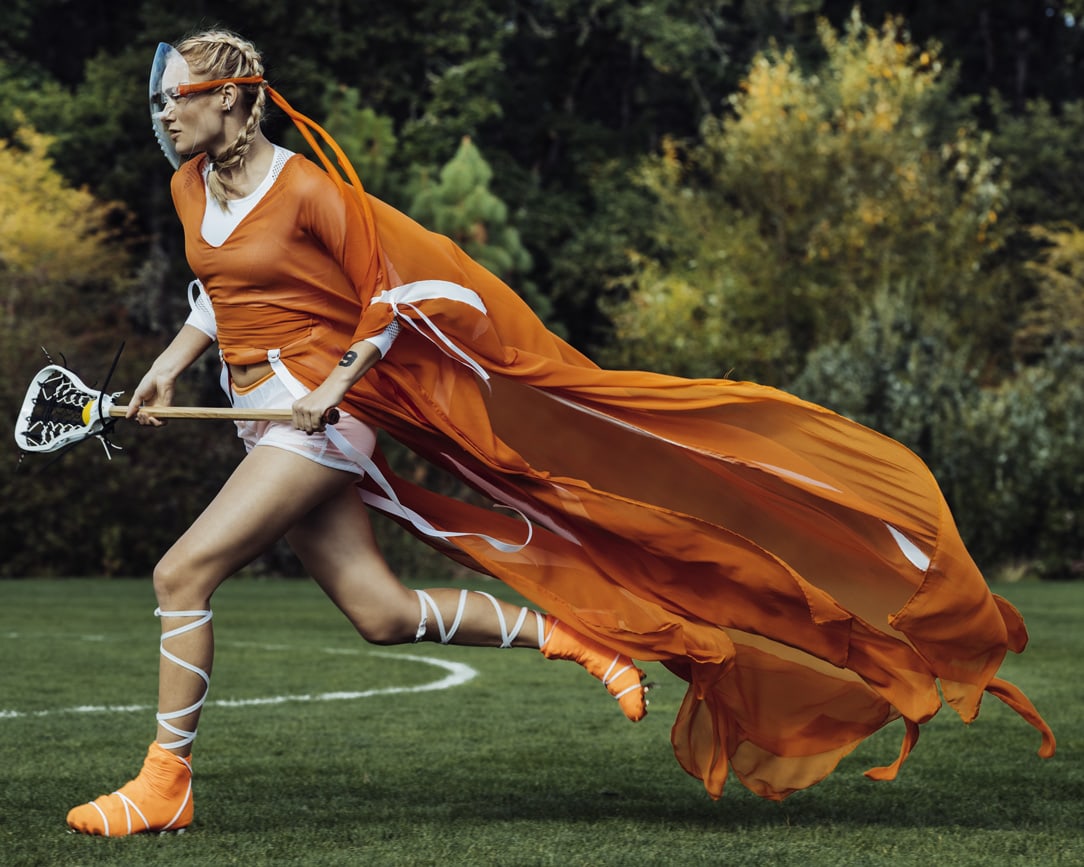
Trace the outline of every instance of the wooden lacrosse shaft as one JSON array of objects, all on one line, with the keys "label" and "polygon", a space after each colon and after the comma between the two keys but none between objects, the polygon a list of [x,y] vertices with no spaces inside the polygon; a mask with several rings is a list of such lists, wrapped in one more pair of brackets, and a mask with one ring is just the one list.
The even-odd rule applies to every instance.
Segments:
[{"label": "wooden lacrosse shaft", "polygon": [[[140,411],[149,416],[160,419],[210,419],[292,421],[292,413],[290,409],[246,409],[211,407],[157,406],[147,405],[141,407]],[[109,408],[108,416],[118,418],[125,418],[127,411],[127,406],[114,406]],[[325,413],[324,419],[325,423],[336,424],[341,416],[337,409],[332,408]]]}]

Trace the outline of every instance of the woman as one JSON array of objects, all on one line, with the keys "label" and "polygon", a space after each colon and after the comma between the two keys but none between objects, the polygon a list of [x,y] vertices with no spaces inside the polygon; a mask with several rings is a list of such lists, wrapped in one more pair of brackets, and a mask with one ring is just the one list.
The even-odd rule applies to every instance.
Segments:
[{"label": "woman", "polygon": [[[513,292],[450,243],[367,194],[336,145],[266,84],[256,48],[233,34],[212,31],[160,49],[151,82],[160,142],[178,170],[171,184],[191,267],[206,288],[189,321],[136,388],[127,413],[154,426],[153,405],[170,403],[176,377],[218,338],[228,393],[239,406],[292,406],[293,424],[240,424],[249,452],[213,502],[161,561],[153,576],[163,626],[157,739],[135,781],[68,814],[71,828],[96,835],[182,828],[192,820],[190,750],[211,667],[210,595],[227,577],[284,534],[309,572],[370,642],[421,640],[540,647],[547,657],[575,659],[607,684],[630,719],[642,718],[647,703],[635,659],[658,660],[691,684],[672,733],[677,760],[718,798],[730,771],[757,794],[778,800],[825,777],[859,741],[894,719],[905,719],[904,745],[895,764],[868,773],[891,779],[943,697],[966,721],[975,717],[984,690],[1001,697],[1043,733],[1042,754],[1053,754],[1053,735],[1023,694],[995,676],[1006,650],[1022,651],[1027,637],[1019,614],[990,591],[964,549],[937,485],[921,461],[899,444],[829,412],[772,389],[731,381],[690,381],[640,372],[604,371],[548,331]],[[447,555],[498,578],[550,613],[545,616],[466,591],[409,591],[393,577],[375,549],[364,504],[383,510]],[[433,494],[392,475],[374,450],[376,426],[516,514],[495,513]],[[294,120],[323,162],[326,172],[266,141],[259,126],[268,96]],[[318,136],[336,153],[349,185],[324,154]],[[344,409],[343,421],[325,426],[328,409]]]},{"label": "woman", "polygon": [[[369,424],[347,415],[337,424],[344,452],[327,438],[322,418],[390,346],[396,328],[385,328],[378,339],[350,339],[359,319],[359,300],[350,282],[349,242],[365,244],[365,239],[348,238],[342,198],[322,170],[270,143],[259,128],[265,98],[261,87],[230,82],[182,97],[173,89],[179,84],[263,72],[253,46],[229,34],[208,32],[163,53],[161,120],[178,153],[213,155],[184,165],[173,184],[193,268],[204,278],[216,306],[226,310],[219,339],[234,403],[260,407],[293,405],[295,427],[281,423],[238,424],[249,453],[213,501],[159,563],[153,579],[162,625],[158,728],[140,776],[119,790],[69,812],[69,826],[84,833],[112,835],[186,827],[192,819],[190,753],[210,675],[213,653],[210,599],[220,582],[284,536],[313,577],[368,641],[383,644],[428,640],[459,644],[541,648],[548,657],[575,659],[603,678],[631,720],[646,713],[641,672],[626,658],[538,613],[502,602],[485,593],[438,589],[411,592],[394,577],[375,547],[366,508],[354,489],[361,460],[372,455],[376,436]],[[144,424],[160,425],[144,404],[169,405],[177,377],[213,343],[217,326],[205,299],[134,391],[127,414]],[[267,359],[268,340],[284,347],[284,358],[330,371],[319,388],[296,402]],[[235,311],[256,297],[263,308],[256,319]],[[339,363],[325,364],[333,345]],[[257,276],[253,259],[266,259]],[[199,191],[185,196],[190,183]],[[252,343],[265,347],[254,355]]]}]

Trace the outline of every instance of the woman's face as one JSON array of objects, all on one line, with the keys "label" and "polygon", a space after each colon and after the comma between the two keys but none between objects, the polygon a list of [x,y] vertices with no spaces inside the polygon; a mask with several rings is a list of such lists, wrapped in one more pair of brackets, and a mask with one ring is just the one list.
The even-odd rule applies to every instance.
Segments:
[{"label": "woman's face", "polygon": [[218,89],[179,96],[177,89],[180,84],[209,80],[206,76],[190,75],[189,68],[178,53],[171,58],[162,75],[162,92],[164,104],[161,113],[161,121],[181,158],[206,151],[212,155],[225,147],[224,134],[225,113],[222,106],[222,94]]}]

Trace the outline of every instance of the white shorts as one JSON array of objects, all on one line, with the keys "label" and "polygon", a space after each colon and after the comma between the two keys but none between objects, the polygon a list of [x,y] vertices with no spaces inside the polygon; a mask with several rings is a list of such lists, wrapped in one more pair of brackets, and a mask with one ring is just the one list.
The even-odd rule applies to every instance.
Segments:
[{"label": "white shorts", "polygon": [[[239,436],[249,452],[257,446],[272,446],[296,453],[323,466],[355,473],[363,474],[363,469],[335,446],[324,432],[317,432],[310,435],[296,428],[289,422],[261,420],[261,421],[235,421]],[[253,388],[242,393],[234,391],[230,396],[235,407],[245,409],[269,409],[290,408],[296,400],[277,376],[272,375]],[[370,458],[375,450],[376,432],[363,422],[340,410],[341,417],[334,427],[358,453]]]}]

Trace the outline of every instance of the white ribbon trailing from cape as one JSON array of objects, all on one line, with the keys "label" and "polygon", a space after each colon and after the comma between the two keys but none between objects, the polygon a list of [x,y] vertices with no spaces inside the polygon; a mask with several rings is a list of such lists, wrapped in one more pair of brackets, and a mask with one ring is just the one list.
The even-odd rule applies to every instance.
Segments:
[{"label": "white ribbon trailing from cape", "polygon": [[[399,286],[381,293],[373,299],[372,304],[389,304],[397,317],[406,322],[418,332],[436,345],[446,354],[470,368],[482,381],[488,383],[489,375],[479,364],[451,341],[418,306],[417,302],[442,298],[465,304],[479,311],[484,315],[487,311],[480,296],[472,290],[449,281],[435,280],[423,280]],[[407,308],[413,312],[414,316],[400,315],[401,308]],[[428,330],[422,328],[419,319],[423,322]]]},{"label": "white ribbon trailing from cape", "polygon": [[[406,520],[421,533],[432,538],[445,539],[473,536],[481,539],[497,550],[512,554],[529,544],[533,535],[533,526],[521,511],[511,506],[501,505],[517,513],[527,525],[527,539],[521,544],[510,543],[482,533],[441,531],[432,526],[425,518],[400,502],[392,486],[369,457],[357,451],[335,427],[329,424],[324,430],[331,442],[383,491],[384,496],[362,489],[361,498],[371,507]],[[428,335],[410,316],[401,317],[453,358],[461,361],[487,382],[488,374],[472,359],[456,346],[416,307],[414,302],[440,297],[465,303],[485,314],[486,310],[479,296],[471,290],[453,283],[433,280],[407,284],[382,293],[373,303],[390,303],[395,311],[400,306],[408,307],[425,321],[433,336]],[[268,359],[276,375],[297,400],[310,391],[291,373],[282,360],[280,349],[268,350]]]}]

